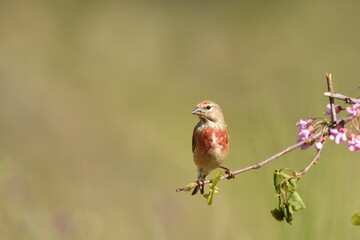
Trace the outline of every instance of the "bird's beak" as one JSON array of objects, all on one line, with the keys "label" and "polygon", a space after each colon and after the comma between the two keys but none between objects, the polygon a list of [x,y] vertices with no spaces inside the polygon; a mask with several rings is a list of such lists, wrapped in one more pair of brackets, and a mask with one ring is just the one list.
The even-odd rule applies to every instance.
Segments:
[{"label": "bird's beak", "polygon": [[201,108],[197,107],[192,111],[192,114],[198,115],[202,113]]}]

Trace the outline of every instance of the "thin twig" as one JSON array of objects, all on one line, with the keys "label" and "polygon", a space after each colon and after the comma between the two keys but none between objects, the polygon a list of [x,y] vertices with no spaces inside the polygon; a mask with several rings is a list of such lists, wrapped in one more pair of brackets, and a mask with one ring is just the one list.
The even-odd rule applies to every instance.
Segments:
[{"label": "thin twig", "polygon": [[337,93],[325,92],[324,91],[324,95],[328,97],[331,97],[337,99],[342,100],[349,104],[353,104],[357,102],[360,102],[360,99],[354,98]]},{"label": "thin twig", "polygon": [[[257,169],[266,164],[287,153],[292,151],[306,143],[315,141],[318,137],[322,135],[322,133],[320,132],[302,141],[288,147],[282,151],[260,162],[256,164],[250,166],[233,172],[234,175],[250,170]],[[224,178],[228,177],[225,174]]]},{"label": "thin twig", "polygon": [[315,157],[309,164],[309,165],[304,168],[300,173],[297,174],[301,175],[298,177],[301,177],[308,172],[311,167],[316,164],[319,158],[323,148],[326,141],[326,139],[323,143],[323,147],[320,149],[318,149],[317,155]]},{"label": "thin twig", "polygon": [[336,122],[336,125],[340,123],[343,125],[344,125],[349,122],[350,122],[355,119],[357,118],[357,116],[349,115],[346,116],[340,119]]},{"label": "thin twig", "polygon": [[[335,123],[337,120],[336,112],[334,102],[334,98],[330,96],[329,99],[330,104],[331,120],[332,123]],[[333,89],[332,81],[332,77],[331,73],[326,73],[326,78],[328,87],[328,91],[332,93],[334,92]]]}]

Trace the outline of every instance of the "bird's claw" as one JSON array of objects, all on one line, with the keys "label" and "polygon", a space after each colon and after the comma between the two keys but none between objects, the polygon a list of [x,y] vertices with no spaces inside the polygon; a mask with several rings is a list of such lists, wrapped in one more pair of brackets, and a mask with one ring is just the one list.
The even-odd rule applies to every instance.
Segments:
[{"label": "bird's claw", "polygon": [[235,176],[231,170],[225,167],[221,166],[220,167],[225,170],[225,174],[229,175],[225,178],[230,179],[236,178],[235,177]]},{"label": "bird's claw", "polygon": [[228,176],[225,178],[230,179],[234,179],[235,177],[235,176],[231,170],[226,170],[225,172]]},{"label": "bird's claw", "polygon": [[198,179],[197,182],[198,185],[195,187],[192,193],[192,195],[195,195],[198,191],[199,189],[200,191],[201,192],[199,193],[204,194],[204,181],[200,179]]}]

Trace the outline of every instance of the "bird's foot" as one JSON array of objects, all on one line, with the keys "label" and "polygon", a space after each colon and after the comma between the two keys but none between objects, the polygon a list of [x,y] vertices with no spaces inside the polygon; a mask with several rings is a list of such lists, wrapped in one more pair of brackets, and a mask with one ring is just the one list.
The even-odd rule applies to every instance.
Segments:
[{"label": "bird's foot", "polygon": [[192,193],[192,195],[195,195],[200,189],[200,193],[203,194],[204,194],[204,180],[198,179],[197,182],[198,185],[195,187]]},{"label": "bird's foot", "polygon": [[221,166],[219,167],[225,170],[225,174],[229,175],[225,178],[230,179],[236,178],[235,177],[235,176],[231,170],[225,167]]}]

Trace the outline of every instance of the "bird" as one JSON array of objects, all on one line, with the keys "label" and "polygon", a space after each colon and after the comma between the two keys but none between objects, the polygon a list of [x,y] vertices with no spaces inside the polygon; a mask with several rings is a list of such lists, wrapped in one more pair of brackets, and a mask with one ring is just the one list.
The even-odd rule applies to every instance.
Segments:
[{"label": "bird", "polygon": [[204,192],[204,182],[208,174],[213,170],[217,168],[223,168],[228,175],[228,179],[235,178],[231,170],[222,166],[229,153],[229,135],[227,125],[225,122],[222,111],[219,105],[212,101],[205,100],[197,104],[195,108],[191,113],[199,117],[199,121],[196,125],[193,131],[192,142],[193,161],[197,167],[198,176],[197,180],[197,184],[192,193],[194,196],[199,190],[202,195]]}]

